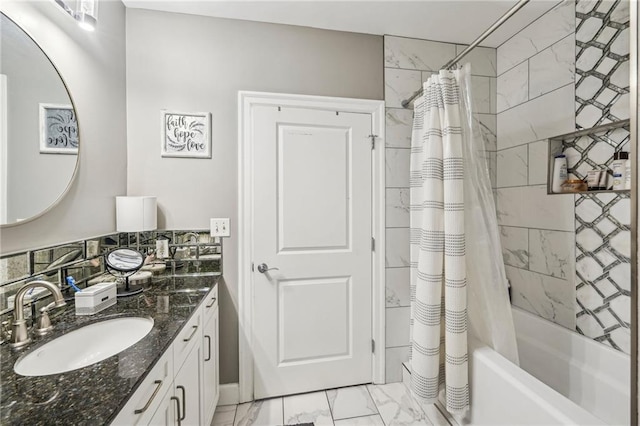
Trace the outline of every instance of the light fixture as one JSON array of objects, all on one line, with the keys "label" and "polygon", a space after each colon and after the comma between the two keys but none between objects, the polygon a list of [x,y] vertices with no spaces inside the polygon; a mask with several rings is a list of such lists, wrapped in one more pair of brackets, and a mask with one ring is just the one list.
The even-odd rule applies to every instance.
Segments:
[{"label": "light fixture", "polygon": [[75,19],[79,26],[85,30],[90,31],[94,31],[97,25],[98,13],[98,0],[54,0],[62,9],[62,10]]}]

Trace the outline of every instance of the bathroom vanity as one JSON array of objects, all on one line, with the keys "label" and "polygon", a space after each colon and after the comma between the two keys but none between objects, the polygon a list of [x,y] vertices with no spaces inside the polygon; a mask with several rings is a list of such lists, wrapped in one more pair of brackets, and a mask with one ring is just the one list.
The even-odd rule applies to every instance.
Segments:
[{"label": "bathroom vanity", "polygon": [[[60,315],[51,317],[55,327],[51,334],[34,340],[19,351],[6,344],[0,345],[0,424],[107,424],[120,425],[173,424],[194,425],[211,423],[219,395],[218,346],[218,275],[210,275],[178,277],[167,275],[155,277],[149,288],[139,295],[119,299],[117,304],[95,315],[89,316],[76,316],[71,303]],[[86,325],[105,320],[129,316],[153,318],[153,328],[144,338],[123,351],[100,362],[64,373],[44,376],[27,377],[16,374],[13,369],[15,362],[22,356],[63,335]]]}]

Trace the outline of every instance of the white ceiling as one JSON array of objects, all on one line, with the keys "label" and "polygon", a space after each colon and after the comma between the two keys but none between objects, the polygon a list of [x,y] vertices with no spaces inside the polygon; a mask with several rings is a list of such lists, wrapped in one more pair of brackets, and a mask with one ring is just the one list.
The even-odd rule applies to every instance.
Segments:
[{"label": "white ceiling", "polygon": [[[369,1],[365,0],[347,1],[311,0],[272,1],[268,0],[250,1],[240,0],[230,1],[202,0],[198,1],[184,0],[123,0],[128,7],[236,19],[294,25],[334,30],[381,35],[391,35],[467,44],[474,40],[510,8],[516,4],[518,0],[421,0]],[[559,0],[532,0],[483,42],[483,46],[496,47],[555,5]]]}]

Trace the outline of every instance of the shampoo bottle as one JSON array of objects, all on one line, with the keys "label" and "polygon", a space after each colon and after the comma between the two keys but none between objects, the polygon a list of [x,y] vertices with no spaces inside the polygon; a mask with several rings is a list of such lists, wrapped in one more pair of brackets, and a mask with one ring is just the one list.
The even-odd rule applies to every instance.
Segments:
[{"label": "shampoo bottle", "polygon": [[627,157],[629,158],[626,160],[625,169],[625,187],[624,189],[628,190],[632,189],[631,186],[632,181],[631,164],[631,158]]},{"label": "shampoo bottle", "polygon": [[552,183],[552,191],[555,193],[562,193],[562,185],[567,179],[567,162],[565,154],[560,154],[555,156],[554,161],[554,165]]},{"label": "shampoo bottle", "polygon": [[613,190],[623,190],[625,189],[627,161],[628,161],[628,152],[620,151],[614,154],[614,160],[611,165],[612,170],[613,174]]}]

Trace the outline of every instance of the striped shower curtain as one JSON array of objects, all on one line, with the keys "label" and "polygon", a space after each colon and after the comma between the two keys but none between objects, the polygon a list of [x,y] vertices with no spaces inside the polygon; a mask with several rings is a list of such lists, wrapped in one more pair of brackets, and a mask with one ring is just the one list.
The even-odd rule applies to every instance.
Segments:
[{"label": "striped shower curtain", "polygon": [[459,80],[459,71],[444,70],[432,76],[423,85],[423,96],[415,102],[411,152],[410,192],[411,202],[411,335],[411,387],[414,395],[424,403],[433,403],[440,397],[449,413],[463,416],[469,406],[467,331],[467,275],[465,261],[465,244],[463,135]]}]

